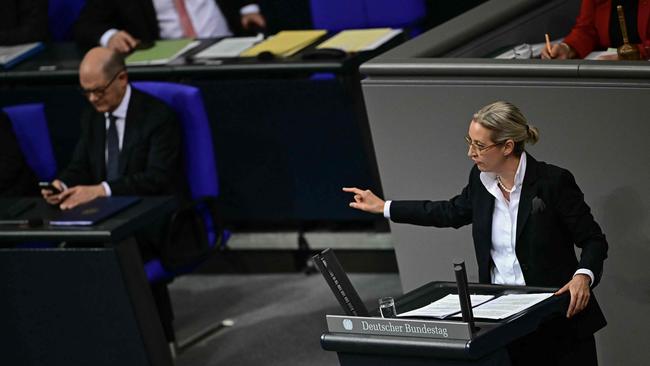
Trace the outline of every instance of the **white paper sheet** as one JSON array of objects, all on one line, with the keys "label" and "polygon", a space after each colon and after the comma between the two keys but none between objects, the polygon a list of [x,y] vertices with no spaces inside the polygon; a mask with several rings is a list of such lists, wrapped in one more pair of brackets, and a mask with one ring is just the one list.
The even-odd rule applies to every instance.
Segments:
[{"label": "white paper sheet", "polygon": [[[495,59],[522,59],[541,58],[542,50],[547,47],[545,42],[539,42],[541,43],[529,44],[522,44],[515,46],[511,49],[510,49],[495,57]],[[562,38],[551,41],[551,47],[562,42],[565,38]]]},{"label": "white paper sheet", "polygon": [[[432,317],[441,319],[460,312],[461,310],[459,298],[458,294],[450,294],[442,298],[425,306],[405,313],[397,314],[397,317]],[[470,300],[473,307],[495,298],[491,295],[470,295]]]},{"label": "white paper sheet", "polygon": [[553,293],[538,293],[534,294],[510,294],[501,296],[495,299],[474,308],[473,311],[474,318],[493,319],[504,319],[518,313],[535,305],[554,295]]},{"label": "white paper sheet", "polygon": [[238,57],[242,52],[264,39],[263,35],[261,34],[255,37],[248,37],[226,38],[214,44],[198,53],[194,58],[199,59],[225,58]]},{"label": "white paper sheet", "polygon": [[611,56],[618,55],[617,50],[616,48],[609,48],[605,51],[596,51],[592,52],[585,57],[586,60],[599,60],[599,57],[604,56]]},{"label": "white paper sheet", "polygon": [[38,48],[41,44],[39,41],[34,43],[22,44],[10,46],[4,46],[0,47],[0,65],[8,64],[34,49]]}]

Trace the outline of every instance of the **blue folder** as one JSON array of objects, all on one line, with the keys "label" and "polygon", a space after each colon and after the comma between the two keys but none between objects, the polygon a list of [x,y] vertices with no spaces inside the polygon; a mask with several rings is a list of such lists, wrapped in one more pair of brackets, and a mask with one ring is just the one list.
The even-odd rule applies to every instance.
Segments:
[{"label": "blue folder", "polygon": [[137,203],[141,200],[139,197],[123,196],[117,196],[115,197],[101,197],[87,203],[68,210],[59,211],[53,214],[50,218],[49,225],[54,226],[92,226],[116,214]]}]

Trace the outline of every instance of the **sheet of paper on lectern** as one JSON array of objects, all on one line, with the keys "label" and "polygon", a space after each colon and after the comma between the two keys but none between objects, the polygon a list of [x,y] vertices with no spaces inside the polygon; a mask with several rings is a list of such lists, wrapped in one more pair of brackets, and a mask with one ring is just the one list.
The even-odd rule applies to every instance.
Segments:
[{"label": "sheet of paper on lectern", "polygon": [[[458,294],[450,294],[425,306],[405,313],[397,314],[398,317],[432,317],[441,319],[461,312],[460,302]],[[494,298],[492,295],[470,295],[470,300],[473,307],[484,303]]]},{"label": "sheet of paper on lectern", "polygon": [[478,306],[473,309],[473,314],[475,318],[492,319],[498,320],[507,318],[523,311],[549,298],[555,294],[552,293],[536,293],[532,294],[510,294],[504,295]]}]

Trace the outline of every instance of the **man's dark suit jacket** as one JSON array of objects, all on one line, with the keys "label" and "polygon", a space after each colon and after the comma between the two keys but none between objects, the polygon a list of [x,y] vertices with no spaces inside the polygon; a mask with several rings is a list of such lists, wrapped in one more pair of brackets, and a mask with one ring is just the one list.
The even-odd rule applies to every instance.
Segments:
[{"label": "man's dark suit jacket", "polygon": [[[119,156],[119,168],[120,178],[108,182],[113,196],[126,195],[146,196],[151,195],[173,195],[181,199],[185,198],[187,193],[181,162],[181,130],[176,114],[163,102],[131,87],[131,98],[128,105],[122,147]],[[104,114],[96,112],[91,106],[81,116],[81,134],[71,161],[65,170],[60,174],[59,179],[70,187],[78,185],[96,185],[106,180],[106,163],[105,156],[106,123]],[[184,251],[184,246],[171,247],[167,239],[168,217],[164,217],[135,234],[144,262],[154,257],[161,257],[164,263],[171,261],[178,251]]]},{"label": "man's dark suit jacket", "polygon": [[[160,32],[154,6],[152,0],[88,0],[80,15],[75,27],[75,37],[80,46],[88,48],[97,46],[102,35],[108,30],[112,28],[126,31],[136,38],[145,41],[152,41],[160,38]],[[235,34],[240,34],[242,30],[240,19],[240,8],[255,2],[251,0],[215,0],[226,20],[231,31]]]},{"label": "man's dark suit jacket", "polygon": [[[181,143],[181,133],[176,115],[165,103],[132,87],[126,118],[122,147],[119,157],[119,166],[120,178],[108,182],[113,195],[168,195],[177,193],[179,188],[177,177],[183,177],[180,163]],[[65,170],[60,174],[59,179],[70,187],[77,185],[94,185],[106,180],[105,148],[106,128],[104,115],[89,107],[81,117],[81,135],[71,161]]]},{"label": "man's dark suit jacket", "polygon": [[0,14],[0,46],[34,42],[39,41],[46,41],[48,33],[48,4],[47,0],[2,0],[2,4]]},{"label": "man's dark suit jacket", "polygon": [[[536,160],[527,153],[527,165],[518,210],[516,240],[516,252],[527,286],[561,287],[570,281],[578,268],[585,268],[594,272],[595,282],[592,287],[598,284],[602,275],[603,262],[607,256],[608,244],[599,226],[595,221],[572,174],[567,170]],[[479,170],[475,165],[471,171],[468,184],[459,195],[448,201],[392,201],[390,208],[390,217],[393,222],[429,226],[458,228],[471,223],[480,283],[490,283],[493,263],[490,254],[493,210],[495,199],[481,182]],[[586,309],[575,316],[567,323],[577,337],[589,336],[607,324],[594,296],[592,296]],[[579,262],[575,256],[574,244],[583,249]]]},{"label": "man's dark suit jacket", "polygon": [[37,179],[34,173],[26,162],[14,132],[11,122],[6,114],[0,110],[0,196],[14,196],[37,195],[39,191]]}]

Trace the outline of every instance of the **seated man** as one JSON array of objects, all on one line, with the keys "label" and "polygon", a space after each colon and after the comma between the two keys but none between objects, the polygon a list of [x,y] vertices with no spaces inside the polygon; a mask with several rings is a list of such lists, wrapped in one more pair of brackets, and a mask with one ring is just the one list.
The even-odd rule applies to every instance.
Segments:
[{"label": "seated man", "polygon": [[[70,163],[52,183],[63,192],[57,195],[45,189],[41,193],[50,204],[58,204],[61,209],[68,209],[100,197],[115,195],[172,195],[182,192],[180,155],[181,147],[181,135],[179,123],[175,114],[167,105],[155,98],[132,88],[129,84],[123,58],[117,52],[104,48],[94,48],[87,53],[80,65],[79,77],[82,90],[92,106],[81,117],[81,136]],[[157,254],[156,249],[142,246],[151,240],[137,240],[144,259]]]},{"label": "seated man", "polygon": [[[52,184],[62,192],[58,194],[45,190],[40,191],[49,204],[59,204],[61,209],[69,209],[97,198],[114,195],[174,195],[182,197],[184,192],[182,181],[180,153],[181,149],[181,136],[180,125],[174,112],[164,102],[130,87],[123,57],[116,52],[106,48],[97,47],[90,50],[81,62],[79,76],[82,91],[92,106],[81,116],[81,136],[69,165]],[[163,248],[168,218],[164,218],[146,227],[135,236],[143,261],[159,256],[165,263],[167,251]],[[171,325],[172,314],[166,284],[160,283],[151,286],[167,339],[172,342],[174,337]]]},{"label": "seated man", "polygon": [[2,0],[2,10],[0,13],[0,46],[4,46],[43,41],[47,39],[48,30],[47,26],[48,22],[48,4],[47,0]]},{"label": "seated man", "polygon": [[103,46],[122,53],[129,53],[141,42],[150,42],[157,39],[202,38],[222,37],[241,33],[245,30],[266,27],[265,19],[260,13],[259,7],[251,0],[197,0],[193,1],[181,0],[89,0],[82,11],[75,27],[75,35],[78,43],[83,47]]},{"label": "seated man", "polygon": [[0,110],[0,173],[0,196],[11,197],[33,195],[38,195],[38,184],[37,179],[33,171],[27,164],[19,145],[10,120],[6,114]]}]

